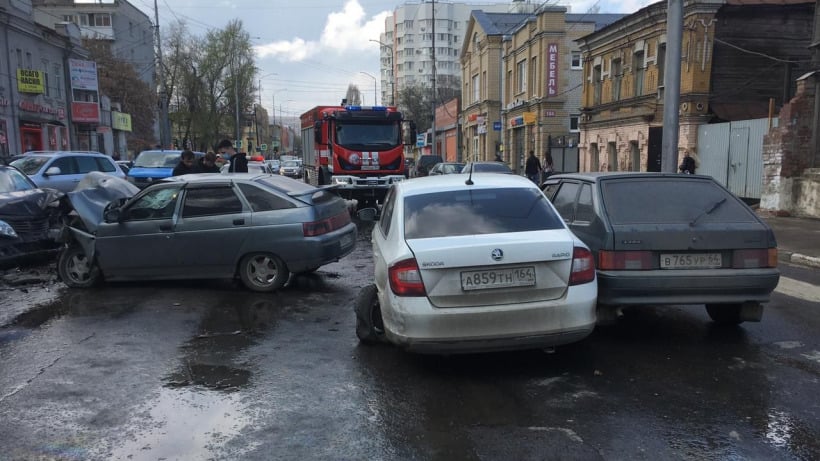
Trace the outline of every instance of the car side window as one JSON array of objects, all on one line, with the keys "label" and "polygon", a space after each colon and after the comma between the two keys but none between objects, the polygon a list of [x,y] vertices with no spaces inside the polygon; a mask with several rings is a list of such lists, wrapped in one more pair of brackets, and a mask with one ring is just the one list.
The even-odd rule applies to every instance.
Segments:
[{"label": "car side window", "polygon": [[249,203],[253,212],[267,211],[294,208],[296,205],[284,198],[255,186],[247,184],[239,184],[239,188]]},{"label": "car side window", "polygon": [[555,194],[552,201],[555,208],[564,220],[570,222],[574,219],[574,212],[576,197],[578,196],[579,184],[572,182],[565,182],[560,185],[558,190]]},{"label": "car side window", "polygon": [[149,191],[138,199],[128,208],[127,215],[127,219],[132,220],[169,219],[173,216],[176,205],[177,198],[179,194],[180,187],[156,189]]},{"label": "car side window", "polygon": [[388,192],[379,223],[379,226],[384,236],[387,236],[389,233],[392,216],[395,206],[395,188],[391,188]]},{"label": "car side window", "polygon": [[243,209],[241,201],[234,191],[232,187],[211,187],[207,188],[199,188],[187,189],[182,212],[182,218],[188,218],[200,216],[207,216],[233,214],[241,213]]},{"label": "car side window", "polygon": [[106,158],[94,157],[97,165],[97,171],[105,172],[108,173],[117,171],[113,163]]},{"label": "car side window", "polygon": [[555,182],[553,183],[549,183],[544,186],[543,190],[547,198],[552,202],[555,194],[561,183],[559,182]]},{"label": "car side window", "polygon": [[89,156],[76,156],[75,159],[77,163],[78,167],[78,173],[85,174],[94,171],[100,171],[95,157]]},{"label": "car side window", "polygon": [[73,158],[68,156],[64,157],[59,157],[54,160],[49,167],[59,167],[61,175],[78,174],[78,170],[75,163]]},{"label": "car side window", "polygon": [[595,216],[592,198],[592,188],[590,184],[582,184],[578,200],[574,222],[592,222]]}]

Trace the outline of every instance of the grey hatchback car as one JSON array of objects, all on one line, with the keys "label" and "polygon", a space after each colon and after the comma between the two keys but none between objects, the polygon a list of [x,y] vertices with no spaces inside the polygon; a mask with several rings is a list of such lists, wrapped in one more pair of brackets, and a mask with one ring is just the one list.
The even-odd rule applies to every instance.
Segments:
[{"label": "grey hatchback car", "polygon": [[621,307],[636,305],[704,304],[707,312],[716,323],[737,324],[746,321],[760,321],[763,309],[761,303],[767,302],[778,283],[777,246],[773,231],[750,207],[709,176],[666,173],[574,173],[549,176],[542,189],[570,228],[595,254],[599,285],[598,306],[599,321],[611,320],[619,315]]},{"label": "grey hatchback car", "polygon": [[31,151],[24,154],[10,163],[28,176],[40,188],[53,188],[65,193],[74,189],[87,173],[97,171],[124,179],[125,175],[112,157],[98,152],[88,151]]},{"label": "grey hatchback car", "polygon": [[290,274],[311,272],[350,253],[355,248],[357,231],[345,201],[326,188],[318,188],[297,180],[266,174],[239,173],[235,174],[197,174],[167,178],[149,186],[128,200],[109,203],[103,211],[93,209],[100,191],[78,190],[68,195],[74,210],[80,213],[86,229],[78,229],[58,260],[58,271],[62,280],[70,287],[90,287],[102,279],[109,281],[237,278],[250,290],[264,292],[277,290],[285,284]]}]

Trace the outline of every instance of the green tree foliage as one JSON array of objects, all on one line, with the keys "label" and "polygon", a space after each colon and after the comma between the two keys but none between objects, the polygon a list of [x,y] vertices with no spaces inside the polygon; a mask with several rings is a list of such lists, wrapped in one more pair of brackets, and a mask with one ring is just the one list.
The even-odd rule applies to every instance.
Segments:
[{"label": "green tree foliage", "polygon": [[222,138],[234,139],[236,131],[236,111],[238,106],[240,129],[247,115],[253,112],[254,97],[256,89],[254,83],[257,73],[249,34],[244,29],[241,20],[232,20],[224,29],[208,31],[204,37],[192,36],[183,22],[174,25],[164,45],[166,68],[166,84],[170,98],[172,130],[175,134],[192,140],[195,147],[201,151],[211,148]]},{"label": "green tree foliage", "polygon": [[140,75],[133,65],[117,58],[112,54],[109,43],[105,41],[86,39],[83,44],[90,52],[89,59],[97,63],[98,70],[99,90],[102,95],[109,97],[112,103],[121,103],[121,112],[131,114],[132,130],[126,137],[129,151],[137,152],[153,146],[157,143],[154,132],[155,113],[157,106],[157,98],[150,85],[141,80]]},{"label": "green tree foliage", "polygon": [[423,133],[432,127],[432,90],[428,86],[421,84],[403,87],[398,93],[397,100],[399,109],[403,112],[405,119],[415,121],[418,133]]}]

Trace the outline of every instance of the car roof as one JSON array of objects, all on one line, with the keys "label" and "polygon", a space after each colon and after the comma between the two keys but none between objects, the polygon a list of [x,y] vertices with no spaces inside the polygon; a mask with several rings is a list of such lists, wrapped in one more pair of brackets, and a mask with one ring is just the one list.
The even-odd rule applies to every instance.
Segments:
[{"label": "car roof", "polygon": [[[537,186],[530,180],[521,176],[495,173],[473,173],[472,176],[465,174],[438,175],[415,178],[397,183],[403,195],[416,195],[457,190],[499,188],[530,188],[539,190]],[[468,179],[472,179],[473,185],[465,184]]]},{"label": "car roof", "polygon": [[94,151],[28,151],[23,154],[23,156],[54,156],[75,155],[79,154],[88,155],[107,155],[100,152]]},{"label": "car roof", "polygon": [[596,182],[603,180],[618,179],[628,178],[637,180],[651,178],[699,179],[704,179],[713,180],[712,176],[702,175],[696,175],[676,173],[654,172],[578,172],[576,173],[560,173],[549,176],[544,182],[553,181],[559,179],[575,179]]}]

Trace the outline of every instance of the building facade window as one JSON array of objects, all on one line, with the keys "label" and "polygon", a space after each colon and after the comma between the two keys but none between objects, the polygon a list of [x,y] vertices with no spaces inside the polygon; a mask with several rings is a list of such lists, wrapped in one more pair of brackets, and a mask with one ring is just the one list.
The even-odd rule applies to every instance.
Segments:
[{"label": "building facade window", "polygon": [[471,102],[476,103],[480,101],[480,84],[479,75],[477,74],[472,77],[472,91],[473,97]]},{"label": "building facade window", "polygon": [[572,132],[580,132],[579,119],[580,121],[580,115],[571,115],[569,121],[569,131]]},{"label": "building facade window", "polygon": [[622,75],[623,71],[621,59],[613,59],[611,68],[612,82],[612,101],[619,101],[621,98],[621,89]]},{"label": "building facade window", "polygon": [[665,73],[664,74],[665,69],[666,47],[666,43],[661,43],[658,47],[657,61],[656,62],[658,72],[658,85],[663,87],[664,83]]},{"label": "building facade window", "polygon": [[640,171],[640,167],[641,163],[640,158],[640,152],[639,147],[637,141],[630,141],[631,170],[632,171]]},{"label": "building facade window", "polygon": [[578,70],[582,69],[582,57],[581,52],[572,52],[571,55],[571,64],[570,68],[573,70]]},{"label": "building facade window", "polygon": [[608,159],[607,157],[608,165],[608,171],[618,171],[618,165],[617,148],[615,142],[609,142],[607,145],[607,149]]},{"label": "building facade window", "polygon": [[593,93],[593,105],[601,105],[602,83],[602,71],[601,64],[593,67],[592,75]]},{"label": "building facade window", "polygon": [[524,93],[527,89],[527,61],[522,59],[517,65],[516,93]]},{"label": "building facade window", "polygon": [[644,51],[635,52],[633,57],[634,79],[634,96],[639,96],[643,95],[644,82],[645,74],[645,68]]}]

